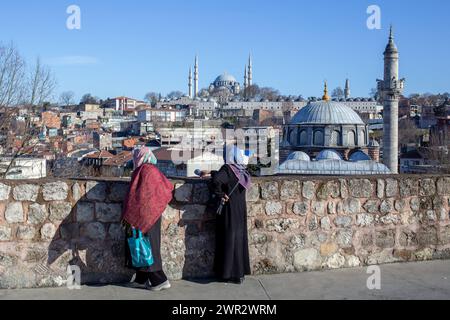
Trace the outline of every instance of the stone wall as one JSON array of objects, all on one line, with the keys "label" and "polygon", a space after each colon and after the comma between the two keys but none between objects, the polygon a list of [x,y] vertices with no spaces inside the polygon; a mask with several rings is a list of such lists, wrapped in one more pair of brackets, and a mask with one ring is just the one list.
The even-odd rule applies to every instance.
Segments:
[{"label": "stone wall", "polygon": [[[276,177],[255,179],[254,187],[248,192],[248,219],[251,262],[254,274],[294,272],[349,267],[396,262],[450,258],[450,177],[426,176],[385,176],[387,177],[327,178]],[[125,239],[120,224],[121,204],[129,187],[126,181],[47,181],[0,181],[0,288],[35,287],[64,285],[68,264],[81,266],[83,283],[109,283],[129,280],[131,272],[123,267]],[[162,248],[165,270],[172,279],[210,276],[214,254],[214,214],[207,212],[205,204],[208,198],[208,189],[202,181],[173,181],[176,188],[174,200],[164,214]]]}]

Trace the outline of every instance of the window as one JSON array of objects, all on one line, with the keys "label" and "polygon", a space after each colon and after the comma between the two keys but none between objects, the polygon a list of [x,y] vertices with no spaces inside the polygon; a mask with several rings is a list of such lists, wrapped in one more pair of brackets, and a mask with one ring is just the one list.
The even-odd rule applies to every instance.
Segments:
[{"label": "window", "polygon": [[341,140],[340,137],[340,132],[336,130],[332,132],[330,143],[331,146],[339,146],[341,144],[340,141]]},{"label": "window", "polygon": [[355,146],[356,144],[356,136],[354,131],[349,131],[348,134],[348,138],[347,136],[348,142],[348,146]]},{"label": "window", "polygon": [[314,133],[314,145],[319,146],[323,146],[324,144],[324,136],[323,131],[319,130],[316,130]]},{"label": "window", "polygon": [[308,136],[306,130],[302,130],[300,133],[300,145],[307,145],[308,143]]}]

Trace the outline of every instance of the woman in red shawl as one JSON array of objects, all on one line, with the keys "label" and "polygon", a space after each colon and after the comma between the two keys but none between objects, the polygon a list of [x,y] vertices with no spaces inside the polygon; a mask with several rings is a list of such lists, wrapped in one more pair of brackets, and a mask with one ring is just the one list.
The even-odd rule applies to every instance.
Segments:
[{"label": "woman in red shawl", "polygon": [[124,204],[124,211],[123,219],[127,226],[127,236],[131,237],[131,229],[134,228],[142,231],[149,239],[151,244],[154,263],[151,267],[138,269],[133,267],[131,261],[131,257],[128,245],[126,245],[127,250],[126,259],[127,266],[136,270],[136,275],[134,282],[140,284],[145,284],[146,288],[153,291],[158,291],[170,288],[170,284],[162,268],[162,262],[160,249],[161,241],[161,225],[162,215],[172,198],[173,186],[163,174],[155,166],[157,160],[151,151],[147,146],[140,149],[136,149],[133,154],[134,168],[129,192]]}]

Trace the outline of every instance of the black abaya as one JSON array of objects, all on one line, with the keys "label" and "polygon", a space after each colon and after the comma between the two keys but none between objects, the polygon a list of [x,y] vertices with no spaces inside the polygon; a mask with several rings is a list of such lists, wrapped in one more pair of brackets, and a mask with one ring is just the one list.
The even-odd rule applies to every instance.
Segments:
[{"label": "black abaya", "polygon": [[[248,244],[247,215],[246,198],[246,189],[240,184],[230,197],[230,199],[224,207],[221,215],[217,216],[216,243],[216,248],[214,268],[217,276],[224,280],[238,280],[251,273]],[[212,172],[213,192],[220,198],[226,194],[228,195],[238,182],[237,178],[230,167],[225,165],[217,172]]]}]

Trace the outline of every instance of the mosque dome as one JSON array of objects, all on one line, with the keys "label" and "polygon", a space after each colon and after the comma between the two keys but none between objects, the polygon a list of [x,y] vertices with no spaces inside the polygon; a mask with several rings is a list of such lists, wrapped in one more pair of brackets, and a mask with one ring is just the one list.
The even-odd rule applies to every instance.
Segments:
[{"label": "mosque dome", "polygon": [[306,161],[310,161],[310,159],[309,155],[304,152],[299,151],[291,153],[288,157],[287,160],[293,160]]},{"label": "mosque dome", "polygon": [[370,161],[372,160],[367,154],[362,151],[356,151],[350,156],[349,160],[353,162],[364,161]]},{"label": "mosque dome", "polygon": [[317,157],[316,160],[320,161],[321,160],[342,160],[342,158],[339,154],[339,153],[334,150],[330,150],[328,149],[320,152]]},{"label": "mosque dome", "polygon": [[331,101],[314,101],[309,103],[296,114],[292,119],[291,124],[355,124],[364,125],[364,123],[358,114],[351,108],[342,103]]},{"label": "mosque dome", "polygon": [[214,83],[225,82],[233,83],[237,82],[236,78],[229,74],[225,73],[219,76],[218,76],[214,82]]}]

